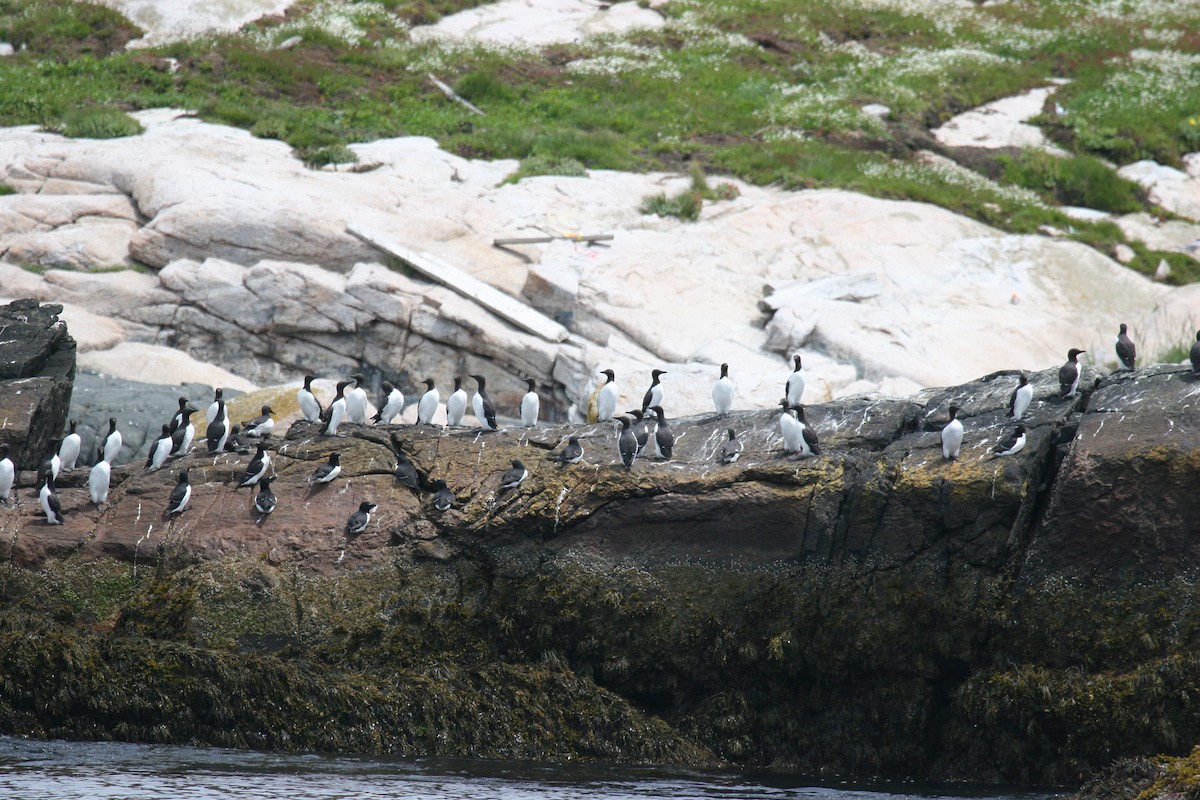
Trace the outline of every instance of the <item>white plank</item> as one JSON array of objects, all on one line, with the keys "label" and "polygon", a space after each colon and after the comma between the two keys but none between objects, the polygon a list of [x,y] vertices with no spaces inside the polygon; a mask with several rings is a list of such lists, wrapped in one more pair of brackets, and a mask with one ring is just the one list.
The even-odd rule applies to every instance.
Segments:
[{"label": "white plank", "polygon": [[369,230],[352,222],[345,230],[351,234],[400,259],[425,276],[476,302],[516,326],[552,342],[564,341],[570,334],[565,327],[512,297],[427,253],[414,251],[400,244],[381,232]]}]

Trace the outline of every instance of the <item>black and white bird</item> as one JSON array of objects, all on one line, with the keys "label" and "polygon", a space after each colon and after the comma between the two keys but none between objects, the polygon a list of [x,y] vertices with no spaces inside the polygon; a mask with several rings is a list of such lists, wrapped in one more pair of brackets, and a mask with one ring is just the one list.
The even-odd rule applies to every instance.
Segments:
[{"label": "black and white bird", "polygon": [[498,430],[494,407],[486,392],[486,379],[480,375],[470,375],[477,383],[477,389],[472,398],[472,406],[480,428],[492,431]]},{"label": "black and white bird", "polygon": [[601,372],[607,377],[605,384],[601,388],[597,397],[597,405],[598,421],[602,422],[613,418],[615,414],[619,395],[619,388],[615,380],[615,374],[613,370],[607,369]]},{"label": "black and white bird", "polygon": [[1029,382],[1026,374],[1020,373],[1018,385],[1010,395],[1009,408],[1009,416],[1016,420],[1021,420],[1031,404],[1033,397],[1033,387]]},{"label": "black and white bird", "polygon": [[513,459],[511,462],[511,467],[501,475],[500,484],[500,490],[504,490],[515,489],[525,481],[529,476],[529,471],[520,460]]},{"label": "black and white bird", "polygon": [[447,425],[451,427],[461,426],[468,404],[468,397],[466,391],[461,387],[462,381],[461,377],[457,376],[453,379],[455,388],[451,395],[447,398],[446,405]]},{"label": "black and white bird", "polygon": [[1194,343],[1190,351],[1189,356],[1193,374],[1200,374],[1200,331],[1197,331],[1196,338],[1196,343]]},{"label": "black and white bird", "polygon": [[804,455],[821,455],[817,434],[814,429],[807,423],[805,415],[805,408],[802,404],[798,404],[792,407],[798,423],[800,427],[801,451]]},{"label": "black and white bird", "polygon": [[621,426],[621,431],[618,438],[618,447],[621,461],[627,468],[631,468],[633,463],[637,456],[639,448],[637,438],[630,424],[632,418],[627,415],[620,415],[619,419]]},{"label": "black and white bird", "polygon": [[220,406],[223,405],[223,388],[216,388],[214,391],[214,399],[206,411],[206,424],[211,424],[216,417]]},{"label": "black and white bird", "polygon": [[39,473],[49,473],[54,480],[56,481],[61,471],[62,462],[59,453],[62,440],[61,438],[56,438],[49,441],[50,453],[42,462],[39,468]]},{"label": "black and white bird", "polygon": [[800,425],[793,409],[788,403],[786,398],[782,398],[778,403],[783,409],[779,422],[780,430],[783,441],[785,452],[790,453],[803,452],[803,429]]},{"label": "black and white bird", "polygon": [[456,501],[456,497],[445,481],[441,479],[437,479],[431,482],[431,487],[434,491],[432,502],[433,507],[440,512],[444,512],[450,509]]},{"label": "black and white bird", "polygon": [[188,398],[182,396],[178,398],[178,407],[172,416],[168,424],[169,430],[173,433],[178,430],[189,417],[191,413],[196,413],[194,407],[190,413],[185,410],[190,406]]},{"label": "black and white bird", "polygon": [[415,466],[405,453],[398,450],[395,453],[397,464],[394,470],[394,478],[402,484],[407,486],[415,490],[419,490],[420,486],[419,476]]},{"label": "black and white bird", "polygon": [[650,409],[655,412],[656,420],[654,435],[655,454],[658,459],[671,460],[675,437],[668,424],[661,406],[655,405]]},{"label": "black and white bird", "polygon": [[536,389],[536,381],[532,378],[526,378],[527,391],[522,397],[520,404],[520,418],[523,426],[528,428],[536,426],[538,419],[540,407],[540,399]]},{"label": "black and white bird", "polygon": [[660,379],[661,375],[667,374],[666,370],[654,369],[652,372],[652,381],[650,386],[643,397],[642,406],[642,410],[644,414],[648,409],[661,405],[663,401],[663,390]]},{"label": "black and white bird", "polygon": [[90,471],[88,481],[89,495],[92,503],[99,506],[107,501],[111,478],[111,466],[105,458],[103,448],[97,448],[97,461]]},{"label": "black and white bird", "polygon": [[993,453],[997,456],[1006,456],[1015,454],[1021,451],[1026,445],[1026,431],[1024,425],[1018,424],[1010,434],[999,442],[993,449]]},{"label": "black and white bird", "polygon": [[16,471],[14,463],[9,456],[9,445],[6,443],[0,443],[0,504],[7,505],[10,497],[12,487],[15,481]]},{"label": "black and white bird", "polygon": [[353,374],[353,386],[345,393],[346,409],[346,421],[355,424],[365,424],[367,420],[367,409],[368,399],[365,387],[366,379],[362,374]]},{"label": "black and white bird", "polygon": [[226,439],[223,450],[226,452],[241,454],[249,454],[250,450],[250,442],[243,432],[240,424],[234,424],[231,428],[229,435]]},{"label": "black and white bird", "polygon": [[199,411],[185,402],[171,419],[175,426],[172,432],[172,455],[185,456],[189,454],[194,440],[195,428],[191,420],[191,415]]},{"label": "black and white bird", "polygon": [[800,353],[793,356],[794,369],[785,382],[785,398],[789,408],[802,404],[802,400],[806,384],[806,375],[802,365],[802,359]]},{"label": "black and white bird", "polygon": [[218,454],[223,452],[231,431],[231,425],[223,399],[216,400],[217,410],[208,424],[206,432],[206,439],[207,449],[210,454]]},{"label": "black and white bird", "polygon": [[377,411],[371,421],[376,424],[392,424],[393,419],[403,411],[405,399],[403,392],[390,382],[385,380],[381,385],[382,397]]},{"label": "black and white bird", "polygon": [[184,469],[178,473],[178,481],[170,494],[164,516],[170,517],[181,513],[187,509],[192,491],[188,477],[188,470]]},{"label": "black and white bird", "polygon": [[1087,351],[1073,348],[1068,351],[1067,362],[1063,364],[1059,371],[1060,399],[1074,398],[1078,387],[1082,371],[1081,366],[1078,362],[1078,356]]},{"label": "black and white bird", "polygon": [[712,390],[712,399],[716,413],[723,416],[730,411],[734,397],[734,386],[728,375],[729,364],[722,363],[720,369],[720,375]]},{"label": "black and white bird", "polygon": [[577,464],[583,459],[584,451],[577,436],[569,436],[567,444],[560,453],[558,459],[560,465]]},{"label": "black and white bird", "polygon": [[957,415],[960,410],[956,405],[950,405],[949,410],[950,421],[943,427],[941,434],[942,449],[944,458],[954,460],[958,458],[963,440],[963,426]]},{"label": "black and white bird", "polygon": [[164,424],[160,436],[151,444],[144,469],[148,471],[155,471],[161,468],[171,453],[174,442],[168,425]]},{"label": "black and white bird", "polygon": [[252,419],[242,423],[243,432],[247,437],[258,438],[269,436],[273,431],[275,424],[272,414],[274,413],[269,405],[263,405],[260,410],[262,414]]},{"label": "black and white bird", "polygon": [[306,375],[304,379],[303,387],[297,391],[297,401],[300,409],[306,421],[311,422],[316,422],[320,420],[322,415],[322,409],[320,403],[313,392],[311,386],[313,380],[318,376]]},{"label": "black and white bird", "polygon": [[360,503],[358,510],[350,515],[347,521],[346,530],[347,534],[359,534],[366,530],[370,522],[370,517],[371,513],[377,506],[377,504],[366,501]]},{"label": "black and white bird", "polygon": [[1136,355],[1136,347],[1134,343],[1127,334],[1127,323],[1120,323],[1118,333],[1115,340],[1115,348],[1116,354],[1120,362],[1125,369],[1130,370],[1135,369]]},{"label": "black and white bird", "polygon": [[310,483],[319,484],[328,484],[335,480],[341,473],[342,469],[340,461],[340,453],[334,452],[328,456],[328,460],[317,467],[312,474],[310,478]]},{"label": "black and white bird", "polygon": [[631,425],[637,446],[636,455],[643,458],[650,438],[649,421],[640,409],[633,409],[627,412],[627,415],[631,417]]},{"label": "black and white bird", "polygon": [[434,416],[437,411],[440,400],[440,395],[432,378],[427,378],[423,382],[427,388],[418,402],[417,419],[417,424],[424,425],[432,425]]},{"label": "black and white bird", "polygon": [[257,445],[257,451],[249,463],[241,479],[234,489],[254,486],[266,475],[270,468],[271,458],[264,443],[260,441]]},{"label": "black and white bird", "polygon": [[76,433],[77,421],[72,419],[69,424],[69,433],[63,438],[58,451],[60,462],[60,470],[65,471],[74,470],[80,453],[81,437]]},{"label": "black and white bird", "polygon": [[340,425],[347,419],[347,402],[345,394],[346,387],[351,384],[347,380],[336,383],[336,391],[335,398],[325,410],[324,415],[325,426],[322,434],[329,436],[336,436]]},{"label": "black and white bird", "polygon": [[109,431],[103,438],[104,457],[111,465],[120,452],[123,444],[122,435],[117,429],[117,424],[115,418],[109,418]]},{"label": "black and white bird", "polygon": [[743,445],[741,441],[737,439],[735,431],[732,427],[727,430],[728,437],[722,446],[721,455],[722,462],[728,464],[736,462],[742,453]]},{"label": "black and white bird", "polygon": [[273,476],[265,476],[258,482],[259,490],[254,499],[254,509],[259,513],[265,515],[272,513],[275,509],[277,505],[277,498],[270,486],[272,482],[277,479]]},{"label": "black and white bird", "polygon": [[48,473],[40,475],[41,479],[39,490],[39,501],[47,523],[53,525],[64,525],[64,520],[59,499],[54,490],[53,476]]}]

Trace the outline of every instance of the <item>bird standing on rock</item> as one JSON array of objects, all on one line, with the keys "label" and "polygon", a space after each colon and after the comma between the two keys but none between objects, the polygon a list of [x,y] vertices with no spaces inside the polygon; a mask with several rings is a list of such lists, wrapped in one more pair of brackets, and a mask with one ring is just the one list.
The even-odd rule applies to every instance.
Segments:
[{"label": "bird standing on rock", "polygon": [[716,413],[723,416],[729,412],[734,398],[734,386],[728,375],[729,364],[722,362],[720,376],[712,389],[712,399]]},{"label": "bird standing on rock", "polygon": [[536,426],[539,414],[540,406],[540,399],[536,391],[536,381],[532,378],[526,378],[527,391],[523,396],[520,403],[520,418],[524,427],[532,427]]},{"label": "bird standing on rock", "polygon": [[185,456],[190,454],[195,435],[195,428],[191,420],[191,415],[199,411],[185,402],[178,411],[171,421],[177,425],[172,433],[172,444],[171,455]]},{"label": "bird standing on rock", "polygon": [[264,515],[268,515],[274,511],[277,505],[277,500],[276,496],[269,486],[276,478],[273,476],[265,476],[258,482],[259,490],[254,499],[254,507],[257,512]]},{"label": "bird standing on rock", "polygon": [[346,530],[346,534],[359,534],[366,530],[370,522],[370,517],[371,511],[377,507],[377,504],[366,501],[360,503],[358,510],[350,515],[347,521]]},{"label": "bird standing on rock", "polygon": [[494,406],[486,392],[486,378],[481,375],[470,375],[477,383],[477,390],[472,399],[473,410],[480,428],[491,431],[498,430]]},{"label": "bird standing on rock", "polygon": [[1196,342],[1192,347],[1189,354],[1193,374],[1200,374],[1200,331],[1197,331],[1196,336]]},{"label": "bird standing on rock", "polygon": [[88,485],[90,498],[92,503],[99,506],[106,502],[109,491],[111,478],[111,468],[104,456],[104,448],[97,448],[98,460],[89,473]]},{"label": "bird standing on rock", "polygon": [[644,413],[650,408],[661,405],[663,401],[663,389],[660,380],[661,375],[667,374],[666,370],[654,369],[652,372],[652,382],[649,388],[644,395],[641,409]]},{"label": "bird standing on rock", "polygon": [[643,413],[640,409],[632,409],[625,414],[631,417],[631,425],[637,448],[635,453],[639,457],[644,457],[649,440],[649,422]]},{"label": "bird standing on rock", "polygon": [[223,405],[223,388],[216,388],[214,391],[214,400],[210,405],[206,411],[206,424],[211,424],[217,415],[219,407]]},{"label": "bird standing on rock", "polygon": [[1119,332],[1116,338],[1115,345],[1116,354],[1123,367],[1128,370],[1133,370],[1135,367],[1136,355],[1136,347],[1134,343],[1127,334],[1127,323],[1120,323],[1119,328]]},{"label": "bird standing on rock", "polygon": [[634,461],[638,454],[639,448],[637,437],[631,427],[630,423],[631,417],[622,414],[619,418],[621,426],[621,431],[618,438],[618,447],[621,460],[626,468],[631,468]]},{"label": "bird standing on rock", "polygon": [[806,383],[806,376],[802,366],[801,355],[795,354],[793,358],[794,370],[785,383],[785,398],[789,408],[801,405]]},{"label": "bird standing on rock", "polygon": [[434,416],[438,408],[440,400],[440,395],[432,378],[427,378],[423,382],[427,388],[418,402],[417,420],[417,424],[424,425],[432,425]]},{"label": "bird standing on rock", "polygon": [[389,381],[383,381],[381,385],[383,397],[378,410],[372,419],[375,424],[391,424],[393,419],[402,411],[405,400],[403,393]]},{"label": "bird standing on rock", "polygon": [[147,460],[144,469],[148,471],[155,471],[163,466],[172,450],[173,444],[173,439],[168,425],[164,424],[161,430],[161,434],[151,446],[147,456]]},{"label": "bird standing on rock", "polygon": [[12,487],[15,481],[16,472],[14,463],[9,457],[9,445],[6,443],[0,443],[0,504],[8,505],[9,498]]},{"label": "bird standing on rock", "polygon": [[431,482],[431,487],[434,491],[432,502],[433,507],[440,512],[444,512],[450,509],[456,501],[456,497],[445,481],[441,479],[437,479]]},{"label": "bird standing on rock", "polygon": [[329,484],[338,477],[342,470],[340,462],[340,453],[334,452],[328,456],[328,460],[316,468],[310,478],[310,483]]},{"label": "bird standing on rock", "polygon": [[656,416],[656,424],[654,434],[655,453],[658,459],[671,460],[675,437],[668,424],[661,406],[652,406]]},{"label": "bird standing on rock", "polygon": [[241,480],[235,488],[243,488],[255,485],[266,475],[270,467],[271,457],[266,451],[266,443],[258,442],[256,453],[249,463]]},{"label": "bird standing on rock", "polygon": [[510,468],[501,475],[500,490],[504,490],[515,489],[520,485],[528,478],[529,474],[527,469],[520,460],[512,459]]},{"label": "bird standing on rock", "polygon": [[355,424],[365,424],[367,420],[367,406],[368,400],[365,388],[366,378],[361,374],[353,374],[353,387],[345,393],[346,407],[346,421]]},{"label": "bird standing on rock", "polygon": [[177,483],[170,494],[164,516],[170,517],[181,513],[187,509],[192,490],[188,478],[188,470],[184,469],[179,472]]},{"label": "bird standing on rock", "polygon": [[619,389],[615,380],[615,372],[611,369],[602,370],[607,379],[597,395],[597,402],[598,421],[602,422],[614,418],[619,394]]},{"label": "bird standing on rock", "polygon": [[347,381],[343,381],[336,384],[336,393],[334,399],[324,413],[324,420],[326,424],[322,434],[329,436],[337,435],[338,428],[347,416],[347,402],[345,394],[345,388],[351,384]]},{"label": "bird standing on rock", "polygon": [[1060,399],[1074,398],[1080,379],[1082,370],[1077,357],[1087,351],[1073,348],[1068,351],[1068,360],[1059,369]]},{"label": "bird standing on rock", "polygon": [[1009,416],[1016,420],[1021,420],[1031,403],[1033,396],[1033,387],[1028,381],[1026,374],[1021,373],[1019,377],[1019,383],[1010,396],[1009,407]]},{"label": "bird standing on rock", "polygon": [[742,453],[743,445],[737,438],[734,428],[729,428],[727,432],[728,434],[728,439],[723,445],[721,454],[722,462],[728,464],[736,462]]},{"label": "bird standing on rock", "polygon": [[218,407],[213,417],[208,424],[206,432],[207,449],[210,454],[216,454],[224,451],[226,442],[230,434],[231,428],[224,400],[220,399],[216,401]]},{"label": "bird standing on rock", "polygon": [[41,476],[41,484],[39,490],[39,502],[43,511],[47,524],[54,525],[64,525],[64,520],[59,499],[54,490],[53,483],[54,479],[52,475],[44,472]]},{"label": "bird standing on rock", "polygon": [[583,459],[584,451],[577,436],[570,436],[567,444],[559,454],[558,460],[561,465],[572,464],[577,464]]},{"label": "bird standing on rock", "polygon": [[821,453],[816,432],[806,421],[805,412],[805,407],[801,404],[797,404],[791,408],[795,413],[799,428],[801,451],[803,455],[820,455]]},{"label": "bird standing on rock", "polygon": [[941,436],[943,455],[948,460],[955,460],[959,456],[963,439],[963,427],[961,421],[956,418],[960,409],[953,404],[949,408],[950,421],[942,428]]},{"label": "bird standing on rock", "polygon": [[405,453],[397,450],[395,456],[397,460],[397,464],[394,470],[394,478],[404,485],[416,490],[420,488],[419,476],[415,466]]},{"label": "bird standing on rock", "polygon": [[457,376],[454,379],[455,390],[448,398],[446,402],[447,426],[456,427],[461,425],[468,405],[468,399],[466,391],[461,386],[462,378]]},{"label": "bird standing on rock", "polygon": [[76,432],[77,420],[70,420],[69,433],[63,438],[58,451],[60,462],[60,469],[64,471],[74,470],[80,452],[81,438]]},{"label": "bird standing on rock", "polygon": [[109,431],[105,436],[103,442],[105,460],[111,464],[120,452],[123,445],[122,434],[117,429],[117,424],[115,418],[109,417]]},{"label": "bird standing on rock", "polygon": [[1013,432],[999,442],[993,449],[993,453],[997,456],[1004,456],[1013,455],[1021,451],[1026,446],[1026,431],[1023,425],[1017,424],[1014,429]]},{"label": "bird standing on rock", "polygon": [[274,412],[269,405],[263,405],[260,410],[260,415],[249,421],[243,422],[242,426],[244,434],[249,437],[257,438],[269,436],[273,431],[275,423],[272,416]]},{"label": "bird standing on rock", "polygon": [[297,391],[297,402],[306,421],[311,422],[316,422],[320,420],[322,415],[322,408],[311,388],[312,381],[318,376],[306,375],[304,379],[303,387]]}]

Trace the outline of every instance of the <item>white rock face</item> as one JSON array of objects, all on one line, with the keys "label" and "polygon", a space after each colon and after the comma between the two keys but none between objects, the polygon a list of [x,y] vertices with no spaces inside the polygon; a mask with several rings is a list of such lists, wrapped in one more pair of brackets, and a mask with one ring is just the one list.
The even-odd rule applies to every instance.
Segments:
[{"label": "white rock face", "polygon": [[658,13],[635,2],[623,2],[607,5],[581,0],[502,0],[497,2],[456,13],[440,20],[434,25],[415,28],[411,37],[416,41],[445,40],[455,41],[468,40],[504,45],[543,46],[553,44],[577,42],[594,35],[623,33],[636,29],[656,29],[663,26],[664,20]]},{"label": "white rock face", "polygon": [[1136,182],[1147,189],[1151,200],[1166,209],[1194,221],[1200,222],[1200,153],[1193,153],[1184,158],[1185,171],[1144,160],[1123,167],[1118,170],[1119,175]]},{"label": "white rock face", "polygon": [[292,0],[100,0],[103,4],[117,10],[145,31],[143,39],[130,43],[131,48],[157,45],[214,31],[229,32],[236,31],[246,23],[267,15],[283,13],[292,4]]},{"label": "white rock face", "polygon": [[[130,342],[124,342],[111,349],[84,353],[76,359],[79,368],[126,380],[154,383],[199,383],[245,391],[250,391],[260,388],[253,383],[222,368],[196,360],[186,353],[168,347]],[[164,376],[172,376],[170,381],[164,380]]]},{"label": "white rock face", "polygon": [[1055,87],[1043,87],[1023,94],[994,101],[956,116],[931,132],[939,142],[950,147],[968,147],[991,148],[1028,147],[1045,149],[1064,154],[1061,149],[1049,145],[1040,128],[1026,123],[1030,119],[1040,113],[1046,101],[1055,91]]}]

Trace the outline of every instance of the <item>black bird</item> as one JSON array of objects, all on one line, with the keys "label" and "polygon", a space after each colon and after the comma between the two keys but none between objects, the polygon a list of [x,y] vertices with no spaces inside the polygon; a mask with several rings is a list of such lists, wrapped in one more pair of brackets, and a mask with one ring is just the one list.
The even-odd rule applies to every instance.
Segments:
[{"label": "black bird", "polygon": [[1078,362],[1078,356],[1086,351],[1074,348],[1068,350],[1068,360],[1059,369],[1060,399],[1064,399],[1074,397],[1077,390],[1081,374],[1081,368]]},{"label": "black bird", "polygon": [[329,455],[327,462],[320,465],[315,469],[310,479],[310,483],[315,483],[328,484],[337,478],[340,474],[342,470],[340,462],[340,453],[334,452]]},{"label": "black bird", "polygon": [[1197,331],[1196,338],[1196,342],[1191,348],[1189,356],[1192,367],[1193,374],[1200,374],[1200,331]]},{"label": "black bird", "polygon": [[61,468],[61,459],[59,455],[59,451],[63,438],[56,438],[49,441],[50,453],[42,462],[39,468],[39,474],[50,474],[52,478],[56,480],[59,475]]},{"label": "black bird", "polygon": [[187,505],[191,495],[191,488],[188,477],[188,469],[179,471],[178,482],[171,492],[165,512],[166,517],[174,516],[181,513],[187,509]]},{"label": "black bird", "polygon": [[478,420],[480,427],[486,430],[498,430],[494,407],[486,392],[486,379],[480,375],[470,375],[478,384],[476,394],[472,397],[473,410]]},{"label": "black bird", "polygon": [[527,469],[520,460],[512,459],[510,468],[501,475],[500,490],[515,489],[528,478],[529,474]]},{"label": "black bird", "polygon": [[1127,323],[1120,323],[1119,328],[1119,332],[1116,338],[1115,345],[1116,354],[1125,369],[1132,370],[1135,368],[1136,353],[1136,347],[1134,343],[1127,334]]},{"label": "black bird", "polygon": [[622,462],[627,468],[631,468],[639,450],[638,440],[630,425],[630,417],[622,414],[619,418],[622,428],[618,440],[619,451]]},{"label": "black bird", "polygon": [[369,524],[371,511],[376,508],[377,504],[365,501],[362,501],[357,511],[350,515],[347,521],[346,530],[347,534],[358,534],[363,532]]},{"label": "black bird", "polygon": [[210,454],[215,454],[223,451],[231,429],[223,398],[215,402],[217,409],[212,419],[209,423],[206,431],[207,449]]},{"label": "black bird", "polygon": [[336,395],[330,406],[325,409],[322,415],[322,421],[326,424],[322,434],[331,436],[336,435],[339,426],[347,417],[347,404],[344,392],[350,381],[343,381],[336,384]]},{"label": "black bird", "polygon": [[796,413],[796,417],[802,428],[802,437],[809,450],[812,455],[820,455],[820,452],[817,435],[811,426],[806,423],[804,405],[797,405],[792,407]]},{"label": "black bird", "polygon": [[206,423],[211,423],[216,417],[219,408],[219,404],[223,403],[223,388],[216,388],[214,391],[214,400],[210,405],[206,411]]},{"label": "black bird", "polygon": [[173,433],[185,424],[191,414],[198,410],[193,408],[189,410],[189,402],[187,398],[180,396],[178,400],[179,407],[172,417],[169,423],[169,430]]},{"label": "black bird", "polygon": [[397,460],[397,464],[394,471],[394,477],[401,483],[413,489],[418,490],[420,489],[419,477],[415,466],[407,456],[402,452],[397,450],[395,454]]},{"label": "black bird", "polygon": [[239,454],[248,454],[250,451],[250,445],[239,424],[234,424],[231,429],[230,433],[225,442],[224,451]]},{"label": "black bird", "polygon": [[432,481],[431,486],[434,490],[434,494],[432,502],[433,506],[437,511],[442,512],[449,510],[457,500],[454,493],[450,490],[445,481],[441,479]]},{"label": "black bird", "polygon": [[277,504],[277,500],[276,496],[269,486],[276,478],[273,476],[265,476],[259,482],[259,491],[256,496],[254,502],[254,507],[257,512],[265,515],[269,514],[275,510]]},{"label": "black bird", "polygon": [[655,451],[658,458],[670,460],[672,454],[675,438],[668,425],[663,410],[660,405],[652,407],[657,419],[655,431]]},{"label": "black bird", "polygon": [[261,408],[261,414],[253,419],[242,423],[243,431],[246,436],[256,438],[268,436],[272,433],[275,424],[272,417],[273,411],[269,405],[263,405]]},{"label": "black bird", "polygon": [[724,444],[722,450],[722,462],[728,464],[733,463],[739,459],[743,449],[743,444],[736,438],[736,434],[734,428],[728,428],[728,439]]},{"label": "black bird", "polygon": [[631,423],[637,446],[636,453],[637,456],[644,456],[649,439],[649,432],[648,423],[643,412],[639,409],[634,409],[626,413],[634,419]]},{"label": "black bird", "polygon": [[576,436],[571,436],[568,440],[568,445],[560,452],[558,460],[561,465],[572,464],[578,464],[582,459],[584,451]]},{"label": "black bird", "polygon": [[667,374],[665,370],[655,369],[652,372],[652,381],[651,385],[644,395],[641,409],[644,414],[647,409],[660,405],[663,399],[663,391],[660,382],[660,375]]},{"label": "black bird", "polygon": [[185,403],[171,420],[175,427],[171,430],[172,442],[170,455],[185,455],[190,450],[195,431],[194,427],[190,421],[191,414],[196,413],[197,409]]},{"label": "black bird", "polygon": [[40,475],[41,483],[39,490],[39,500],[46,519],[46,523],[52,525],[64,525],[64,520],[59,499],[54,490],[53,482],[54,477],[47,472]]},{"label": "black bird", "polygon": [[271,459],[265,448],[265,443],[258,442],[256,453],[249,463],[240,481],[235,488],[243,488],[255,485],[265,476],[270,467]]},{"label": "black bird", "polygon": [[1021,373],[1019,377],[1019,383],[1010,396],[1009,409],[1009,416],[1017,420],[1021,419],[1033,400],[1033,388],[1029,383],[1026,374]]},{"label": "black bird", "polygon": [[172,449],[173,443],[172,435],[169,430],[168,425],[164,424],[160,435],[150,447],[144,469],[151,471],[157,470],[165,463]]}]

